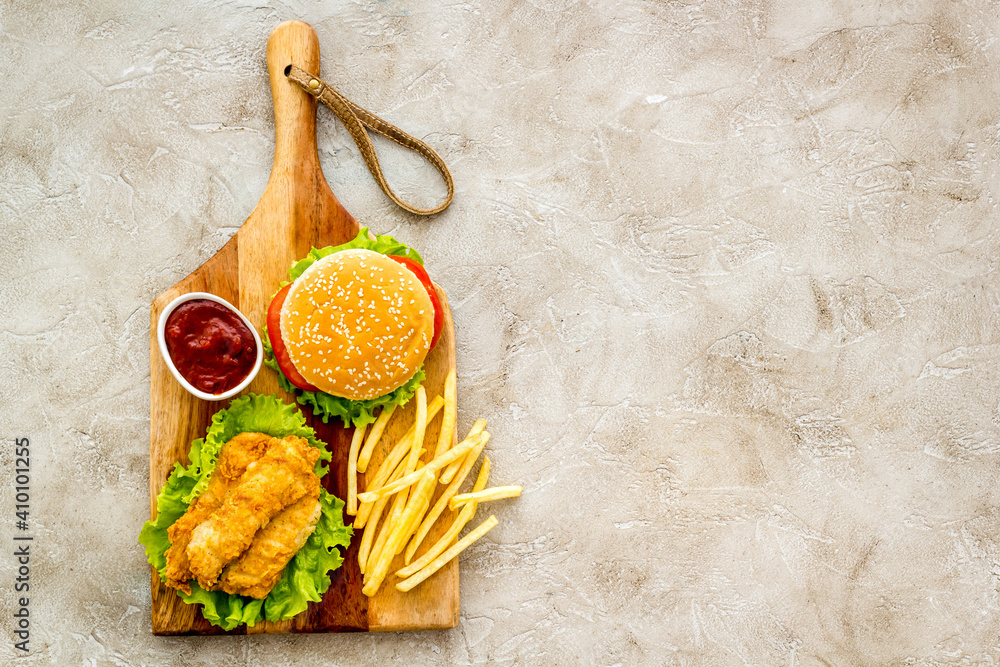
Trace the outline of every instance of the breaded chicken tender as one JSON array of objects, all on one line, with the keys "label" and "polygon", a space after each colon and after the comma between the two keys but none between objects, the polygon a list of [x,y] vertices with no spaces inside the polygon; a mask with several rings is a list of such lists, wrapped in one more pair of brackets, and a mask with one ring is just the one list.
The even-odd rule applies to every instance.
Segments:
[{"label": "breaded chicken tender", "polygon": [[318,479],[314,490],[276,515],[267,526],[258,531],[250,546],[242,555],[227,566],[220,579],[220,588],[228,593],[250,596],[259,599],[265,598],[281,577],[284,567],[303,546],[314,531],[321,515],[321,506],[319,500],[319,484]]},{"label": "breaded chicken tender", "polygon": [[192,503],[188,509],[167,531],[172,546],[166,552],[166,585],[190,594],[191,588],[188,582],[192,577],[186,552],[193,530],[221,506],[229,487],[242,476],[249,465],[263,456],[271,443],[277,439],[262,433],[248,433],[240,433],[224,444],[219,453],[214,471],[205,490]]},{"label": "breaded chicken tender", "polygon": [[249,547],[256,533],[283,509],[306,495],[317,482],[314,467],[320,455],[319,450],[310,446],[305,439],[295,436],[289,436],[271,445],[262,457],[249,465],[240,480],[231,486],[220,507],[193,530],[186,552],[190,569],[200,585],[207,590],[215,585],[223,568]]}]

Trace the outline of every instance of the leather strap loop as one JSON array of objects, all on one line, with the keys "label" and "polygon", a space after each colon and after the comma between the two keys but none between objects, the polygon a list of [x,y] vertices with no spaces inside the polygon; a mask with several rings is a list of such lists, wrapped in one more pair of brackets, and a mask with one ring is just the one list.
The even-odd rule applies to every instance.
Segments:
[{"label": "leather strap loop", "polygon": [[[450,171],[440,156],[426,143],[406,133],[348,100],[326,82],[294,65],[290,65],[284,70],[288,79],[331,109],[344,124],[356,143],[370,171],[378,184],[388,197],[404,210],[419,215],[431,215],[439,213],[449,206],[454,196],[454,184]],[[385,178],[370,138],[365,128],[419,154],[431,163],[444,179],[448,194],[442,204],[428,209],[414,207],[401,200],[392,190]]]}]

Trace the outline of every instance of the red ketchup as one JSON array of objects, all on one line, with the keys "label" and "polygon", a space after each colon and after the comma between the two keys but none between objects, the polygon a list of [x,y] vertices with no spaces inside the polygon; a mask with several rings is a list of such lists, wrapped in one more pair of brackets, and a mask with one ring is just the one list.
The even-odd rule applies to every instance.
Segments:
[{"label": "red ketchup", "polygon": [[181,375],[198,390],[215,395],[221,394],[239,385],[248,375],[255,365],[257,350],[253,334],[238,314],[220,303],[205,299],[196,299],[180,304],[169,316],[165,325],[165,342],[173,364]]}]

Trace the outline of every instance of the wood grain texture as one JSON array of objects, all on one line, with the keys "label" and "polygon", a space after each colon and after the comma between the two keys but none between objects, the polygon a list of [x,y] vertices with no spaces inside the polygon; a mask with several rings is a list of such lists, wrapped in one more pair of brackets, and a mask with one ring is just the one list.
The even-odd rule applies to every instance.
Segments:
[{"label": "wood grain texture", "polygon": [[[264,324],[267,305],[292,264],[312,248],[343,243],[356,236],[361,225],[337,200],[321,172],[316,145],[316,101],[287,81],[283,70],[290,63],[318,73],[320,58],[318,37],[308,24],[292,20],[276,27],[269,38],[266,52],[275,116],[275,155],[270,177],[259,203],[234,237],[210,260],[154,300],[151,309],[150,516],[156,517],[155,501],[175,462],[186,463],[191,441],[204,435],[213,414],[228,402],[208,403],[191,396],[174,380],[158,351],[155,325],[163,308],[179,294],[195,291],[211,292],[234,303],[259,328]],[[262,622],[249,629],[243,626],[228,634],[454,628],[458,620],[459,601],[457,560],[406,596],[396,592],[391,577],[372,601],[361,593],[362,584],[357,559],[360,530],[346,553],[344,565],[333,573],[331,587],[322,600],[288,622]],[[196,606],[184,604],[174,591],[166,588],[152,571],[152,629],[157,635],[226,634],[204,620]],[[346,493],[346,471],[351,432],[331,420],[327,425],[300,406],[321,440],[330,444],[334,459],[323,482],[328,491],[344,499]],[[454,337],[445,291],[438,289],[447,317],[441,340],[425,361],[427,395],[441,395],[448,368],[454,363]],[[264,366],[247,391],[276,395],[290,403],[295,399],[280,389],[275,372]],[[402,409],[387,430],[382,443],[390,443],[405,430],[414,410],[412,404]],[[428,428],[427,441],[436,441],[440,417]],[[383,459],[385,444],[372,455],[373,466]],[[426,542],[432,545],[435,533]]]}]

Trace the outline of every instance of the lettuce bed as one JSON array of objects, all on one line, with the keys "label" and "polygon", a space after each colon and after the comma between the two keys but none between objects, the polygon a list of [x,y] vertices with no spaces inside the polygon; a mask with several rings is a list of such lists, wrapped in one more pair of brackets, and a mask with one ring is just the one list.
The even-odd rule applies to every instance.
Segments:
[{"label": "lettuce bed", "polygon": [[[408,402],[426,377],[422,367],[404,384],[385,395],[362,401],[356,401],[320,392],[305,391],[297,388],[285,377],[274,358],[273,351],[265,324],[262,337],[265,356],[264,364],[278,372],[280,386],[287,392],[295,394],[298,403],[311,406],[314,415],[321,417],[326,424],[331,416],[341,419],[345,427],[366,425],[375,421],[374,410],[392,405],[401,406]],[[295,281],[314,262],[335,252],[352,249],[368,249],[387,255],[406,257],[415,261],[423,267],[423,260],[416,251],[388,235],[377,235],[373,241],[369,236],[368,227],[362,229],[356,238],[345,244],[318,249],[314,248],[304,257],[289,268],[290,281]]]},{"label": "lettuce bed", "polygon": [[[317,439],[314,430],[307,426],[302,413],[292,405],[285,404],[274,396],[248,395],[233,400],[229,407],[215,414],[204,438],[192,442],[187,468],[177,462],[157,500],[157,518],[144,524],[138,541],[145,547],[148,560],[164,581],[165,553],[171,544],[166,531],[187,509],[194,498],[204,490],[213,471],[222,445],[237,434],[243,432],[261,432],[276,437],[294,435],[302,437],[322,452],[315,471],[321,478],[328,471],[331,455],[325,443]],[[192,594],[177,593],[187,604],[202,604],[202,614],[208,622],[230,631],[244,622],[250,627],[265,617],[268,621],[286,620],[305,610],[309,601],[318,602],[332,583],[328,572],[339,568],[343,560],[338,546],[346,548],[350,542],[353,530],[343,522],[343,501],[321,489],[321,516],[315,531],[303,547],[285,567],[281,579],[264,600],[214,591],[206,591],[191,581]]]}]

